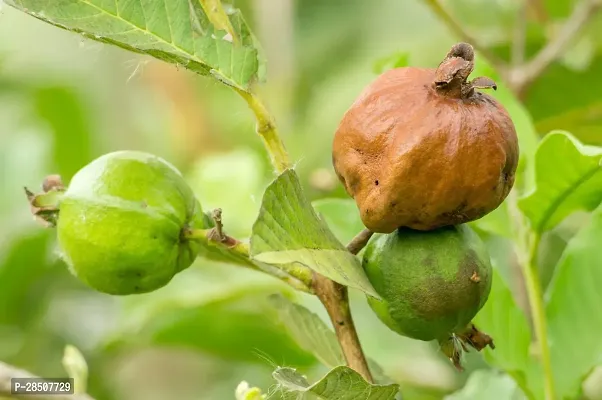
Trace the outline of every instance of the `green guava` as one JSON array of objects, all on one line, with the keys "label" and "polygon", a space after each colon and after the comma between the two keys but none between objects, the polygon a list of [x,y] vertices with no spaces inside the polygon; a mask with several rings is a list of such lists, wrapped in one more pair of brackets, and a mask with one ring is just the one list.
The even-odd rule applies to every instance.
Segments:
[{"label": "green guava", "polygon": [[147,153],[132,151],[118,151],[103,156],[93,161],[76,173],[60,200],[57,227],[59,245],[62,257],[75,275],[85,283],[100,292],[117,295],[123,295],[149,292],[167,285],[174,275],[190,266],[200,250],[197,244],[182,237],[183,228],[204,228],[204,216],[199,202],[177,169],[159,157]]},{"label": "green guava", "polygon": [[402,228],[390,234],[380,234],[374,237],[368,245],[363,257],[363,267],[370,281],[383,300],[368,297],[368,302],[381,321],[391,329],[404,336],[424,341],[437,340],[443,342],[456,333],[463,332],[487,300],[491,287],[491,267],[489,257],[484,244],[476,234],[466,224],[441,228],[431,231],[418,231]]}]

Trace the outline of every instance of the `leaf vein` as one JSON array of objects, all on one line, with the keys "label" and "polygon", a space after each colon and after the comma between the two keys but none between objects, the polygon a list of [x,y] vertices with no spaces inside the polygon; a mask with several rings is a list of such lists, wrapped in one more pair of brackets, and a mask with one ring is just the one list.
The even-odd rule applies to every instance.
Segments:
[{"label": "leaf vein", "polygon": [[596,175],[596,173],[600,171],[601,167],[597,165],[586,173],[578,180],[563,191],[561,195],[556,198],[552,203],[552,204],[547,210],[537,227],[537,232],[542,232],[550,218],[551,218],[563,202],[580,186],[584,184]]}]

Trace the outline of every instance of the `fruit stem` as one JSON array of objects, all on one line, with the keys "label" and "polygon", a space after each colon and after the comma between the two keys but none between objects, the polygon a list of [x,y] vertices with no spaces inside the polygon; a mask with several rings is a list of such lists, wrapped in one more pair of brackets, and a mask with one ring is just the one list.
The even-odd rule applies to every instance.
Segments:
[{"label": "fruit stem", "polygon": [[[312,284],[315,293],[325,307],[333,325],[340,345],[342,349],[347,365],[362,375],[368,382],[373,383],[373,378],[368,366],[366,358],[363,352],[353,320],[350,307],[347,287],[331,280],[315,272]],[[355,255],[364,248],[374,233],[367,229],[363,229],[347,246],[348,251]]]},{"label": "fruit stem", "polygon": [[347,250],[353,254],[356,255],[365,247],[374,233],[368,229],[365,229],[358,234],[357,234],[347,246]]},{"label": "fruit stem", "polygon": [[555,400],[554,379],[549,348],[548,344],[546,320],[542,291],[537,269],[537,254],[541,237],[539,233],[534,233],[531,238],[527,262],[521,263],[527,291],[537,342],[539,346],[540,359],[542,364],[545,382],[545,398],[548,400]]},{"label": "fruit stem", "polygon": [[287,169],[291,168],[291,163],[287,152],[283,142],[279,134],[273,118],[259,97],[255,94],[234,87],[234,89],[247,103],[255,115],[257,121],[256,130],[258,134],[262,137],[265,146],[271,157],[272,163],[277,172],[282,173]]},{"label": "fruit stem", "polygon": [[226,235],[222,232],[221,236],[217,233],[215,228],[209,229],[184,229],[181,236],[183,240],[194,240],[206,247],[211,246],[219,247],[222,251],[227,252],[243,262],[241,262],[234,265],[243,266],[247,268],[269,274],[284,282],[297,290],[309,293],[313,293],[311,287],[311,272],[305,268],[289,268],[285,269],[262,263],[260,265],[251,260],[248,245],[230,236]]}]

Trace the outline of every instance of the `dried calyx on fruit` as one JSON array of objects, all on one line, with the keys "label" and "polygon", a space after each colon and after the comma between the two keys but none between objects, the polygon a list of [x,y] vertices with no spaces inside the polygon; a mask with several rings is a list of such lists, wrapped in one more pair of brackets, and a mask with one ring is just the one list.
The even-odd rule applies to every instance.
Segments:
[{"label": "dried calyx on fruit", "polygon": [[514,183],[519,154],[517,137],[514,125],[507,111],[492,97],[475,89],[497,89],[495,82],[486,76],[467,81],[474,68],[474,50],[468,43],[460,43],[452,47],[437,69],[399,68],[385,72],[369,85],[345,114],[335,134],[332,155],[334,167],[347,192],[355,199],[365,226],[374,232],[389,233],[402,226],[418,230],[430,230],[445,226],[460,224],[481,218],[498,207],[509,193]]}]

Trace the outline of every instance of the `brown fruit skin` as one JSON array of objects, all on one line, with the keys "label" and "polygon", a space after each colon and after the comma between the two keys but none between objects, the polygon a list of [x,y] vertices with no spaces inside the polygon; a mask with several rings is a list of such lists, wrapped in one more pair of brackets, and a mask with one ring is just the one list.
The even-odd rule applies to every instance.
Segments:
[{"label": "brown fruit skin", "polygon": [[509,193],[514,183],[519,153],[517,136],[514,125],[507,111],[492,96],[475,91],[465,99],[457,94],[445,94],[434,85],[436,70],[407,67],[388,70],[368,86],[345,114],[334,136],[333,149],[333,165],[347,192],[355,199],[365,226],[374,232],[389,233],[402,226],[418,230],[432,230],[443,226],[460,224],[481,218],[499,206]]}]

